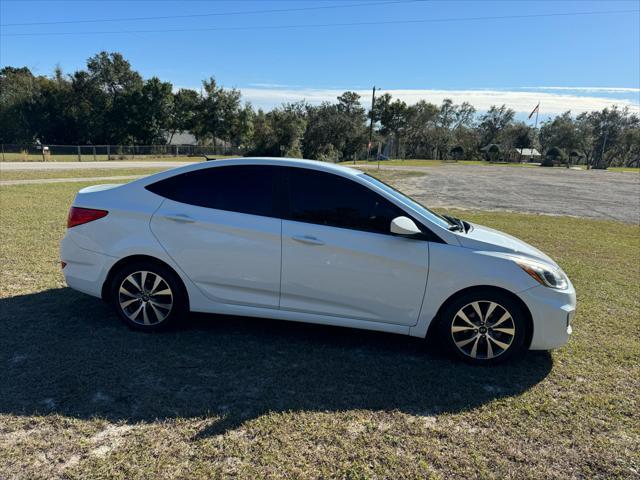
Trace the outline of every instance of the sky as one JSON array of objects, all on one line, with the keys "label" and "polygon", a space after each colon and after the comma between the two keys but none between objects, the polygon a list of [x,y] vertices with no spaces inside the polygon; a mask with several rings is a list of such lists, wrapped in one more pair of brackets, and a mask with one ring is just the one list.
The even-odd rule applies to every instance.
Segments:
[{"label": "sky", "polygon": [[622,1],[419,0],[197,1],[94,1],[90,0],[60,1],[0,0],[0,66],[28,66],[34,73],[49,75],[58,64],[67,74],[85,67],[87,58],[102,50],[121,52],[146,79],[153,76],[172,82],[175,88],[199,88],[202,80],[212,76],[225,87],[237,87],[255,107],[270,108],[285,102],[305,99],[311,103],[332,101],[344,90],[356,90],[368,106],[372,86],[410,103],[423,99],[437,103],[446,98],[470,102],[481,111],[494,104],[506,104],[524,117],[539,101],[543,117],[570,110],[575,113],[603,108],[614,103],[640,113],[640,0]]}]

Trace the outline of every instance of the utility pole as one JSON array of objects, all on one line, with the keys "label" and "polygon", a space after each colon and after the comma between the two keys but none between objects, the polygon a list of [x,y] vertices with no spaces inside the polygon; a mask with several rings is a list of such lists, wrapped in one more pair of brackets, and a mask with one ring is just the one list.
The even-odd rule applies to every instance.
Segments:
[{"label": "utility pole", "polygon": [[373,86],[372,98],[370,114],[370,120],[369,139],[367,151],[367,161],[369,161],[370,157],[370,153],[372,145],[373,124],[374,120],[375,95],[376,88],[377,87]]},{"label": "utility pole", "polygon": [[604,139],[602,147],[601,155],[597,165],[598,168],[604,168],[604,157],[608,134],[608,127],[605,132]]},{"label": "utility pole", "polygon": [[[538,101],[538,103],[536,111],[536,116],[534,129],[534,133],[536,136],[539,144],[539,134],[537,130],[538,120],[539,111],[540,101]],[[530,162],[533,158],[533,151],[531,151],[530,154]]]}]

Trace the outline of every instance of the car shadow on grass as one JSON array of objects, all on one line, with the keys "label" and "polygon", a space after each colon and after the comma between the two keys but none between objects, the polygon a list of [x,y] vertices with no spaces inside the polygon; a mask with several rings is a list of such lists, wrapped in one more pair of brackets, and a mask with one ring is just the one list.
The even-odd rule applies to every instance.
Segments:
[{"label": "car shadow on grass", "polygon": [[545,378],[553,365],[548,353],[529,353],[517,362],[494,368],[480,368],[453,361],[414,338],[356,330],[236,317],[193,315],[179,329],[159,334],[148,334],[131,331],[119,321],[109,307],[98,300],[64,287],[22,296],[0,299],[0,413],[18,415],[55,414],[76,418],[104,418],[115,421],[144,422],[173,418],[214,416],[219,419],[200,433],[199,437],[221,433],[270,411],[341,411],[355,409],[397,411],[420,415],[431,415],[468,410],[499,398],[521,394]]}]

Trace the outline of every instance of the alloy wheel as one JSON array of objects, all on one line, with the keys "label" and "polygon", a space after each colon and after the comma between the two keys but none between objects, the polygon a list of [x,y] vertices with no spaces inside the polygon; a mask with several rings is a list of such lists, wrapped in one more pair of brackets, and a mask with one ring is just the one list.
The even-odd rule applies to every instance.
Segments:
[{"label": "alloy wheel", "polygon": [[133,322],[142,325],[155,325],[164,321],[171,312],[173,305],[173,294],[167,281],[156,273],[142,270],[134,272],[127,276],[120,285],[118,292],[119,305],[123,313]]},{"label": "alloy wheel", "polygon": [[516,332],[516,324],[510,312],[504,307],[496,302],[490,301],[474,301],[460,308],[452,320],[450,330],[454,343],[460,352],[469,357],[480,360],[489,360],[503,355],[511,346],[514,340]]}]

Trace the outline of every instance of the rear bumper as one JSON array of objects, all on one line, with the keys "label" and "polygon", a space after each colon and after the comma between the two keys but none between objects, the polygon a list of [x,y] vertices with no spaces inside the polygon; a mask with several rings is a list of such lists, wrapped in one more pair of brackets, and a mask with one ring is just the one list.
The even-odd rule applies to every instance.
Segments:
[{"label": "rear bumper", "polygon": [[111,267],[117,259],[109,256],[81,248],[67,235],[61,242],[60,251],[61,260],[67,264],[62,271],[67,285],[71,288],[96,297],[101,297],[103,284]]},{"label": "rear bumper", "polygon": [[537,286],[520,293],[519,295],[531,312],[533,323],[533,334],[530,349],[535,350],[548,350],[558,348],[566,344],[572,332],[572,323],[576,309],[576,297],[574,287],[570,284],[568,289],[564,291],[556,290],[542,286]]}]

